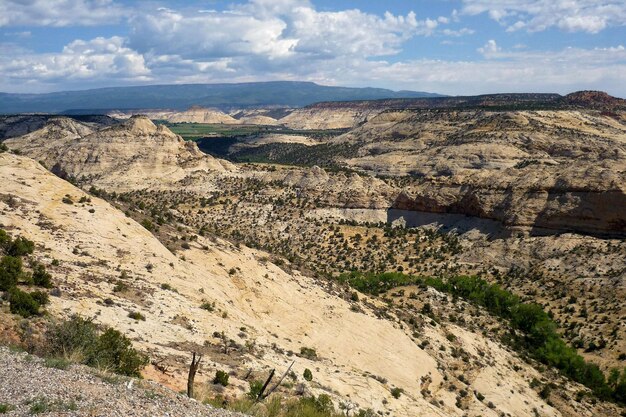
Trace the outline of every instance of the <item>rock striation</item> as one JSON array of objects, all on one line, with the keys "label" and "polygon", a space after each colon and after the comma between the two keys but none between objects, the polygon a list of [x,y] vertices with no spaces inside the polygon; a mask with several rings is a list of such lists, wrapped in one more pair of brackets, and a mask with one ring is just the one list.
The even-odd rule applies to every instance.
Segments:
[{"label": "rock striation", "polygon": [[237,169],[227,161],[214,158],[201,152],[193,142],[187,142],[163,125],[156,125],[145,116],[134,116],[123,123],[99,130],[93,131],[74,121],[64,118],[56,119],[41,129],[24,136],[5,141],[8,147],[40,161],[53,172],[64,178],[71,178],[104,188],[113,188],[118,191],[173,186],[189,176],[194,176],[200,173],[219,172]]}]

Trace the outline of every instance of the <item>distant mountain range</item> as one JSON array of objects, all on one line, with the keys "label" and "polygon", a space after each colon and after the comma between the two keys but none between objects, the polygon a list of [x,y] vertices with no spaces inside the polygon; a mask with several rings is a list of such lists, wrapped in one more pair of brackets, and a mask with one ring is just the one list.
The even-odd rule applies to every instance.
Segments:
[{"label": "distant mountain range", "polygon": [[236,108],[262,107],[300,107],[323,101],[341,101],[436,97],[444,97],[438,94],[412,91],[395,91],[378,88],[356,88],[324,86],[309,82],[279,81],[281,82],[268,82],[225,84],[184,84],[102,88],[78,91],[68,91],[39,94],[22,94],[0,93],[0,113],[7,114],[33,112],[79,114],[92,113],[102,113],[112,110],[145,109],[162,109],[183,110],[192,106],[213,107],[225,110]]}]

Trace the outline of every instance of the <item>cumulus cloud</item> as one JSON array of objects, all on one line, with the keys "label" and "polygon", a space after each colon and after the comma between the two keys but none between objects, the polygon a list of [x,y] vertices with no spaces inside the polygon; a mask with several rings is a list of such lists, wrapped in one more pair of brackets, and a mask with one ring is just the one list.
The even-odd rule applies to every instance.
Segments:
[{"label": "cumulus cloud", "polygon": [[405,16],[386,13],[382,16],[365,13],[357,9],[331,12],[319,12],[306,0],[254,0],[248,3],[223,12],[208,10],[192,14],[165,9],[152,13],[137,15],[131,20],[130,45],[142,53],[154,53],[177,54],[184,58],[210,58],[252,56],[269,60],[305,55],[311,59],[318,58],[325,59],[338,56],[349,57],[353,56],[364,57],[390,55],[399,52],[403,42],[415,35],[431,35],[441,22],[433,19],[418,20],[412,11]]},{"label": "cumulus cloud", "polygon": [[486,44],[484,46],[477,49],[482,55],[488,58],[492,58],[497,56],[501,51],[501,49],[497,44],[495,40],[488,40]]},{"label": "cumulus cloud", "polygon": [[3,0],[0,3],[0,27],[28,25],[35,26],[89,26],[116,23],[126,14],[125,8],[110,0]]},{"label": "cumulus cloud", "polygon": [[511,1],[489,0],[463,0],[463,13],[471,15],[486,13],[493,19],[506,26],[508,31],[526,30],[530,32],[542,31],[552,27],[571,32],[579,32],[597,33],[611,26],[626,26],[626,3],[622,0],[521,0]]},{"label": "cumulus cloud", "polygon": [[5,55],[0,58],[0,73],[4,74],[10,85],[16,82],[53,83],[59,82],[68,83],[86,81],[91,84],[104,80],[139,81],[149,80],[150,71],[146,65],[143,56],[125,46],[123,38],[119,37],[104,38],[100,37],[87,41],[77,40],[66,45],[60,53],[35,54],[21,51],[10,56]]},{"label": "cumulus cloud", "polygon": [[[451,94],[467,94],[503,91],[549,91],[564,92],[586,88],[604,89],[614,94],[626,96],[626,55],[623,45],[592,49],[568,48],[558,51],[539,52],[517,47],[505,51],[493,38],[480,47],[471,46],[483,56],[476,61],[419,59],[409,59],[399,54],[409,40],[420,37],[428,43],[432,34],[451,38],[474,34],[472,29],[455,24],[467,14],[487,13],[511,30],[538,30],[552,26],[578,30],[593,31],[619,23],[619,10],[610,16],[587,0],[567,0],[580,7],[556,15],[542,11],[542,7],[564,8],[565,0],[553,0],[553,6],[542,0],[523,0],[517,1],[465,0],[461,12],[453,11],[450,16],[419,19],[415,13],[376,15],[359,10],[319,11],[307,0],[250,0],[225,10],[176,10],[160,7],[129,14],[127,37],[101,37],[70,42],[56,53],[37,53],[25,49],[26,42],[17,42],[19,28],[5,32],[5,42],[0,42],[0,91],[41,91],[143,83],[232,82],[280,80],[305,80],[332,85],[371,85],[399,89],[425,90]],[[49,0],[67,5],[68,13],[52,12],[41,15],[37,24],[66,26],[76,14],[76,4],[97,8],[110,6],[115,17],[120,6],[108,0]],[[0,1],[0,7],[13,13],[10,18],[0,14],[0,24],[26,22],[26,17],[16,18],[14,1]],[[41,9],[42,0],[30,0],[21,8]],[[529,8],[522,10],[516,4],[526,4]],[[100,17],[91,15],[91,22],[97,22]],[[599,20],[585,19],[593,14]]]},{"label": "cumulus cloud", "polygon": [[626,97],[626,49],[622,45],[606,48],[583,49],[579,48],[567,48],[557,51],[536,52],[528,51],[503,51],[494,43],[501,59],[495,60],[469,61],[417,60],[392,63],[380,62],[368,63],[366,71],[360,70],[372,80],[403,79],[403,84],[395,87],[418,89],[450,94],[475,94],[505,92],[548,92],[567,93],[578,90],[587,89],[605,90],[614,95]]}]

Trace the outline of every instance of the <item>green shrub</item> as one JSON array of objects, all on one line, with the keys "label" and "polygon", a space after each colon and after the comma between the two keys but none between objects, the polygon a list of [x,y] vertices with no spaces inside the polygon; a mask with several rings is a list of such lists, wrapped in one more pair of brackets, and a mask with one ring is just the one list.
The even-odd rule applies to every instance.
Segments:
[{"label": "green shrub", "polygon": [[317,359],[317,354],[315,349],[306,347],[301,347],[300,351],[300,355],[308,359],[313,360]]},{"label": "green shrub", "polygon": [[218,384],[224,386],[224,387],[228,386],[229,376],[227,372],[221,370],[217,370],[214,378],[213,381],[214,384]]},{"label": "green shrub", "polygon": [[29,410],[30,414],[39,414],[48,412],[50,407],[49,406],[47,399],[44,397],[38,397],[31,402],[31,405]]},{"label": "green shrub", "polygon": [[40,305],[29,293],[22,291],[14,286],[9,292],[10,313],[17,314],[25,318],[28,318],[39,314]]},{"label": "green shrub", "polygon": [[247,395],[250,399],[255,400],[257,399],[263,387],[263,382],[261,381],[256,380],[254,381],[250,381],[249,384],[249,391]]},{"label": "green shrub", "polygon": [[8,412],[13,410],[15,408],[11,405],[6,403],[0,403],[0,414],[3,414],[8,413]]},{"label": "green shrub", "polygon": [[313,377],[312,373],[310,369],[306,368],[303,373],[303,376],[306,381],[312,381]]},{"label": "green shrub", "polygon": [[129,376],[140,377],[140,371],[148,362],[148,358],[133,348],[130,340],[118,331],[108,327],[99,337],[92,355],[88,360],[88,364],[93,366],[102,367],[116,373]]},{"label": "green shrub", "polygon": [[401,394],[405,391],[401,388],[395,387],[391,389],[391,395],[396,399],[400,398]]},{"label": "green shrub", "polygon": [[154,224],[148,219],[144,219],[141,221],[141,225],[149,231],[154,231]]},{"label": "green shrub", "polygon": [[34,291],[30,293],[30,295],[39,305],[43,306],[48,304],[49,302],[49,297],[48,293],[41,291]]},{"label": "green shrub", "polygon": [[7,291],[17,285],[18,280],[22,274],[22,263],[21,259],[16,257],[10,256],[4,256],[0,261],[0,291]]},{"label": "green shrub", "polygon": [[37,264],[33,269],[33,275],[32,273],[33,283],[38,286],[45,288],[52,288],[52,276],[46,271],[45,266],[41,264]]},{"label": "green shrub", "polygon": [[204,301],[200,306],[200,308],[206,310],[210,312],[213,312],[215,309],[215,302],[212,303]]},{"label": "green shrub", "polygon": [[134,320],[141,321],[145,321],[146,319],[146,317],[139,312],[133,312],[135,311],[128,313],[128,317]]},{"label": "green shrub", "polygon": [[11,237],[10,236],[5,230],[1,229],[0,230],[0,249],[1,251],[6,253],[11,245],[12,241]]},{"label": "green shrub", "polygon": [[69,320],[62,321],[49,326],[46,332],[47,349],[50,354],[65,357],[81,358],[78,360],[85,363],[93,354],[98,337],[98,333],[96,325],[90,319],[84,319],[77,315],[73,315]]},{"label": "green shrub", "polygon": [[67,359],[59,357],[49,357],[51,358],[46,358],[44,364],[46,367],[64,370],[68,368],[70,365],[70,361]]},{"label": "green shrub", "polygon": [[121,281],[118,280],[116,284],[113,289],[113,292],[124,292],[128,290],[129,288],[129,286],[125,283]]},{"label": "green shrub", "polygon": [[32,254],[34,250],[34,242],[22,237],[17,237],[10,246],[8,250],[8,254],[12,256],[22,256]]}]

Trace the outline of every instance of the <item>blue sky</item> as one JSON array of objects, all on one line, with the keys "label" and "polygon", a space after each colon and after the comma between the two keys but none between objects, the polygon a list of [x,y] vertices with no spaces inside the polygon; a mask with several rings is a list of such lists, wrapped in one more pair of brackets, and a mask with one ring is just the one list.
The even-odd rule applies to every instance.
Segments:
[{"label": "blue sky", "polygon": [[110,86],[174,83],[233,82],[277,80],[307,80],[329,85],[368,86],[436,92],[455,95],[503,92],[551,92],[564,93],[584,89],[599,89],[626,98],[626,0],[391,0],[385,1],[351,0],[127,1],[115,0],[0,0],[0,92],[42,92]]}]

